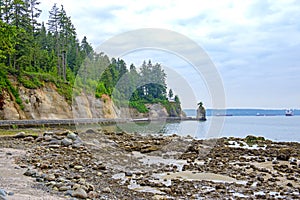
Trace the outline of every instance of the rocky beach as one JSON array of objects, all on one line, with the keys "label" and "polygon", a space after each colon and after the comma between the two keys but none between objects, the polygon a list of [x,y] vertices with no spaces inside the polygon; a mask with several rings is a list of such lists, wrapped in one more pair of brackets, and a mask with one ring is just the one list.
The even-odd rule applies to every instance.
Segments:
[{"label": "rocky beach", "polygon": [[139,199],[299,199],[300,185],[300,144],[295,142],[273,142],[262,137],[248,136],[244,138],[226,138],[199,140],[189,136],[185,137],[174,135],[143,135],[135,133],[117,132],[112,132],[105,130],[89,129],[78,131],[55,129],[41,130],[36,134],[31,134],[29,129],[25,133],[21,131],[13,136],[1,136],[0,145],[0,199]]}]

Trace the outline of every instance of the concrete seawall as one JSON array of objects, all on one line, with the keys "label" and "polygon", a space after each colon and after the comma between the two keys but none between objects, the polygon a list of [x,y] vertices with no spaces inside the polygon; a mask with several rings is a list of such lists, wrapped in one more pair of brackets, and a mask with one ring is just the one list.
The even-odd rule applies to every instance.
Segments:
[{"label": "concrete seawall", "polygon": [[161,120],[168,121],[205,121],[198,118],[187,117],[183,118],[177,117],[169,117],[165,118],[149,118],[131,119],[127,119],[117,118],[113,119],[97,118],[92,118],[70,119],[53,119],[31,120],[0,120],[0,127],[5,128],[5,127],[9,128],[20,127],[35,127],[44,126],[49,127],[54,126],[67,125],[71,126],[89,124],[112,124],[117,123],[136,122],[159,121],[163,121]]}]

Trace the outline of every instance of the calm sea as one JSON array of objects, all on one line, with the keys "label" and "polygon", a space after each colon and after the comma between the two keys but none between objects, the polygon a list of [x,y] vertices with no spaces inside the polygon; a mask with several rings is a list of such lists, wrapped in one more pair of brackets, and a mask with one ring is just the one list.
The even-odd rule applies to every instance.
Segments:
[{"label": "calm sea", "polygon": [[[247,135],[251,135],[262,136],[268,139],[276,141],[293,141],[300,142],[300,110],[294,110],[294,116],[285,116],[285,110],[275,110],[253,109],[228,109],[225,116],[222,130],[218,133],[213,133],[218,137],[246,137]],[[211,110],[207,109],[208,120],[204,122],[192,121],[185,121],[174,123],[170,123],[165,126],[163,132],[168,134],[171,133],[175,133],[181,135],[190,135],[199,138],[206,138],[206,134],[207,134],[211,124],[212,120],[219,117],[212,115],[224,114],[224,112],[219,112],[219,110]],[[196,111],[194,110],[184,110],[188,116],[196,116]]]},{"label": "calm sea", "polygon": [[[131,124],[119,124],[113,127],[108,127],[114,129],[122,129],[128,132],[149,133],[176,134],[184,136],[189,135],[196,138],[203,139],[208,138],[207,134],[211,134],[212,125],[212,121],[216,122],[223,121],[220,119],[224,119],[224,123],[217,123],[223,127],[218,131],[214,131],[212,137],[245,137],[248,135],[262,136],[273,141],[291,141],[300,142],[300,114],[299,110],[294,110],[294,116],[285,116],[285,110],[274,110],[252,109],[231,109],[226,111],[226,116],[212,116],[223,112],[212,110],[207,110],[208,120],[204,122],[197,121],[163,122],[158,122]],[[185,110],[188,116],[196,116],[196,111],[194,110]]]}]

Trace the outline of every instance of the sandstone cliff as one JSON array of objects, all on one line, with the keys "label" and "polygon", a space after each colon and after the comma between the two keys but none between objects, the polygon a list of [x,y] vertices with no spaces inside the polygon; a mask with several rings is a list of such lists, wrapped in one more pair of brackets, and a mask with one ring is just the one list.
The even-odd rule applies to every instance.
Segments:
[{"label": "sandstone cliff", "polygon": [[148,104],[146,105],[149,110],[149,113],[139,113],[135,108],[117,108],[114,104],[110,97],[106,95],[102,95],[100,99],[96,98],[91,95],[80,94],[73,98],[72,106],[70,105],[62,95],[58,93],[58,91],[54,83],[48,82],[44,83],[44,86],[36,89],[28,89],[18,83],[15,79],[11,78],[12,83],[18,90],[21,101],[22,99],[23,108],[17,103],[15,97],[7,90],[3,90],[0,99],[0,120],[41,119],[60,119],[83,118],[151,118],[168,117],[169,115],[168,111],[161,104]]},{"label": "sandstone cliff", "polygon": [[73,106],[68,103],[64,97],[59,94],[55,84],[49,82],[44,84],[44,86],[36,89],[28,89],[17,83],[17,81],[13,79],[10,80],[16,88],[18,88],[19,95],[22,102],[23,108],[17,103],[15,97],[9,91],[4,89],[0,98],[0,119],[5,120],[34,119],[60,119],[83,118],[117,118],[116,111],[117,110],[112,101],[108,96],[104,96],[100,99],[97,99],[92,96],[81,94],[74,99]]}]

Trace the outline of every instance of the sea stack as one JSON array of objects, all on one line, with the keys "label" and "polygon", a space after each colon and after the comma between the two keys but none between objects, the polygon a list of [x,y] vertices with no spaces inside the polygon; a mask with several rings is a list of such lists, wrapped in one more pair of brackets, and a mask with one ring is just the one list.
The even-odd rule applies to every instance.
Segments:
[{"label": "sea stack", "polygon": [[206,111],[204,107],[202,102],[199,102],[198,104],[197,115],[197,119],[202,120],[200,121],[205,121],[206,119]]}]

